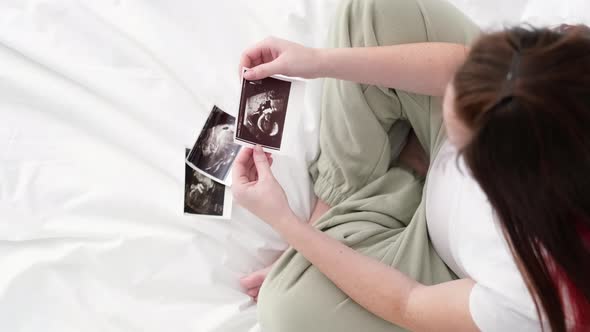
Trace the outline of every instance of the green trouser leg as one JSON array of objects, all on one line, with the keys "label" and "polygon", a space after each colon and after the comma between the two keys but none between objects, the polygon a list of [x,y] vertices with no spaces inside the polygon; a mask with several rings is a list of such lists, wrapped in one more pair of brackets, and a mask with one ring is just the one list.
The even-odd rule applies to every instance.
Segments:
[{"label": "green trouser leg", "polygon": [[[428,238],[423,197],[424,181],[394,163],[400,148],[411,125],[428,154],[434,156],[444,138],[442,127],[441,104],[439,99],[385,88],[329,79],[325,83],[320,126],[320,155],[310,167],[316,195],[334,207],[318,221],[317,228],[359,252],[398,269],[413,278],[425,284],[433,284],[451,280],[454,276],[432,248]],[[290,248],[284,253],[268,276],[260,292],[258,312],[261,325],[265,332],[397,331],[402,329],[373,315],[353,301],[294,249]],[[437,0],[348,0],[339,8],[330,36],[331,47],[379,46],[421,42],[437,42],[470,43],[479,33],[478,28],[458,10],[446,2]]]}]

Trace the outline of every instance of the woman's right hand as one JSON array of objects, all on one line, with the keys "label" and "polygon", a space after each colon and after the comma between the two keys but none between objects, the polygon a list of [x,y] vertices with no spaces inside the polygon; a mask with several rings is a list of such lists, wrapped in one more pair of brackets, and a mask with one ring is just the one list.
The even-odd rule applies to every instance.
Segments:
[{"label": "woman's right hand", "polygon": [[319,50],[311,48],[289,41],[273,37],[269,37],[248,49],[242,54],[240,62],[240,72],[242,67],[251,68],[244,74],[244,78],[248,80],[256,80],[261,79],[278,74],[295,77],[310,78],[318,78],[320,69]]}]

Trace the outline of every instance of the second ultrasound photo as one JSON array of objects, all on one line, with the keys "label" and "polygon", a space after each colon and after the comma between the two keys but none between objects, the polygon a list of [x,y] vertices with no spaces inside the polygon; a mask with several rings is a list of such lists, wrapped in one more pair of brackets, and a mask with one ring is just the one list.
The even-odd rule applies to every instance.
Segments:
[{"label": "second ultrasound photo", "polygon": [[214,106],[196,142],[187,159],[187,163],[196,170],[220,183],[229,185],[232,164],[240,149],[240,145],[234,143],[235,118],[222,110],[216,106]]}]

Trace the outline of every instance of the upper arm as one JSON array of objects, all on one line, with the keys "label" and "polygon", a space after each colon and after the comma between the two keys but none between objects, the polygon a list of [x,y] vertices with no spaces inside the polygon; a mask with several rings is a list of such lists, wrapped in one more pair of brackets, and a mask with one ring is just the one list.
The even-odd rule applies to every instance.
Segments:
[{"label": "upper arm", "polygon": [[408,296],[404,317],[404,325],[414,331],[479,331],[471,315],[469,305],[470,294],[475,282],[470,279],[461,279],[430,286],[418,285],[412,289]]}]

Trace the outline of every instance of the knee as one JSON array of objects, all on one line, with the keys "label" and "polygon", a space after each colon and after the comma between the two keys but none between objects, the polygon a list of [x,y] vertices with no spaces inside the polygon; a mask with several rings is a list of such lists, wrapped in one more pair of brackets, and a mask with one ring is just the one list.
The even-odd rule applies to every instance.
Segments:
[{"label": "knee", "polygon": [[317,321],[316,317],[314,317],[314,312],[317,313],[319,309],[312,309],[314,305],[313,301],[305,301],[305,292],[296,292],[283,290],[273,287],[265,287],[260,293],[257,306],[258,321],[264,331],[298,332],[303,331],[313,331],[312,327],[306,325],[310,322]]},{"label": "knee", "polygon": [[258,320],[263,331],[298,332],[324,332],[328,331],[351,332],[356,332],[365,330],[375,332],[388,332],[400,330],[388,322],[378,318],[358,305],[338,289],[321,274],[306,276],[307,272],[300,276],[301,283],[283,289],[279,288],[284,280],[263,288],[260,293],[258,305]]},{"label": "knee", "polygon": [[335,17],[333,31],[337,34],[335,46],[344,47],[362,47],[381,46],[415,42],[423,42],[427,40],[423,9],[423,5],[417,0],[344,0]]},{"label": "knee", "polygon": [[334,294],[341,294],[342,300],[346,297],[343,293],[331,288],[330,282],[318,273],[312,272],[316,268],[310,267],[302,274],[298,271],[290,270],[281,278],[272,278],[264,283],[259,295],[257,309],[259,322],[264,331],[298,332],[305,331],[309,332],[322,331],[331,317],[330,313],[335,304]]}]

